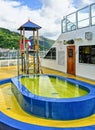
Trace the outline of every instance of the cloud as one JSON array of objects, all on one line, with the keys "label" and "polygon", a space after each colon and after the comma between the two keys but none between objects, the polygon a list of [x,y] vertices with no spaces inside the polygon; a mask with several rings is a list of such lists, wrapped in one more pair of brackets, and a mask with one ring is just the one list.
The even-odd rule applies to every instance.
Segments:
[{"label": "cloud", "polygon": [[83,4],[87,5],[95,2],[95,0],[83,0],[83,2],[82,0]]},{"label": "cloud", "polygon": [[[0,0],[0,26],[3,27],[7,28],[14,31],[18,31],[16,30],[29,19],[33,22],[41,26],[43,28],[40,31],[40,35],[43,35],[52,39],[54,38],[57,39],[61,32],[61,19],[68,14],[74,12],[76,9],[73,4],[73,0],[40,0],[42,3],[42,7],[36,10],[34,10],[30,9],[27,5],[24,4],[24,5],[20,2],[12,0]],[[84,3],[87,3],[87,1],[89,2],[90,0],[83,0]]]},{"label": "cloud", "polygon": [[[44,26],[44,31],[48,33],[47,34],[49,34],[54,33],[50,36],[56,37],[56,38],[60,35],[61,31],[61,20],[63,17],[64,16],[74,11],[75,11],[75,9],[72,5],[72,0],[56,0],[56,3],[55,0],[42,0],[43,6],[41,10],[40,11],[40,15],[42,18],[43,16],[45,20],[42,24],[43,28]],[[46,33],[44,34],[46,35]]]},{"label": "cloud", "polygon": [[[19,24],[19,23],[23,22],[22,17],[23,15],[26,15],[26,14],[28,10],[29,9],[25,6],[20,6],[22,5],[18,2],[14,1],[10,1],[0,0],[0,26],[13,30],[16,30],[16,28]],[[23,20],[25,17],[26,16],[24,16]]]},{"label": "cloud", "polygon": [[95,0],[76,0],[78,1],[74,0],[73,1],[74,8],[75,7],[78,9],[84,8],[86,6],[90,4],[95,2]]}]

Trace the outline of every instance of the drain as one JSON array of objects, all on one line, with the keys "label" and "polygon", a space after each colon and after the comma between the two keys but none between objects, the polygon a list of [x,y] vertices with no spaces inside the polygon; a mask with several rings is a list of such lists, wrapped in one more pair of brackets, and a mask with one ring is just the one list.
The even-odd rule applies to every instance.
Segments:
[{"label": "drain", "polygon": [[57,95],[59,93],[52,93],[52,95]]},{"label": "drain", "polygon": [[8,107],[9,108],[5,108],[8,110],[12,109]]}]

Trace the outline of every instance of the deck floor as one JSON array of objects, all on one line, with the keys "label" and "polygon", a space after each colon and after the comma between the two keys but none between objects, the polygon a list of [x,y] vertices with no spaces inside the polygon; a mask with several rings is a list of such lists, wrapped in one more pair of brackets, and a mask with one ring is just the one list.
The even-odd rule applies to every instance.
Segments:
[{"label": "deck floor", "polygon": [[[49,120],[44,119],[33,116],[26,113],[21,109],[17,101],[11,91],[11,84],[9,83],[7,84],[1,85],[0,88],[0,111],[6,115],[17,120],[31,124],[33,124],[43,126],[53,127],[66,128],[77,127],[81,127],[95,125],[95,114],[86,118],[76,120],[66,121]],[[4,67],[0,68],[0,80],[3,79],[10,78],[16,76],[17,76],[17,69],[14,65],[14,67]],[[73,78],[88,82],[88,83],[95,84],[95,81],[93,81],[85,79],[78,77],[74,77],[76,76],[69,75],[56,71],[44,68],[43,67],[43,72],[46,74],[53,74],[60,75],[66,77]]]}]

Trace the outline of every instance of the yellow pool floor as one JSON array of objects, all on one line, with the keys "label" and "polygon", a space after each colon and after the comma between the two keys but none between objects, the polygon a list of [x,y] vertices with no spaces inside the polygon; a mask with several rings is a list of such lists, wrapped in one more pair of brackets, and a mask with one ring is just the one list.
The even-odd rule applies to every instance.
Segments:
[{"label": "yellow pool floor", "polygon": [[[51,120],[47,119],[39,118],[35,116],[30,115],[23,111],[19,105],[14,95],[12,94],[11,89],[11,84],[9,83],[5,84],[0,86],[0,111],[6,115],[17,120],[28,123],[42,126],[55,127],[65,128],[68,127],[79,127],[95,125],[95,114],[93,114],[93,115],[86,118],[75,120],[65,121],[57,120],[59,121],[55,120]],[[12,77],[17,76],[17,68],[15,67],[1,67],[0,70],[0,79],[3,79]],[[44,73],[51,74],[55,74],[71,78],[75,78],[80,80],[85,81],[92,84],[95,84],[95,81],[93,81],[85,79],[78,77],[74,77],[76,76],[69,75],[56,71],[44,68]]]}]

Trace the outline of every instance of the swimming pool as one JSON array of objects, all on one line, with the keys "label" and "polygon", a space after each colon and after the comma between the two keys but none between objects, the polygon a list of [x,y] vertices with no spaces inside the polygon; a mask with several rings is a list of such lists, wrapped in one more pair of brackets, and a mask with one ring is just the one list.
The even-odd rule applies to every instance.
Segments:
[{"label": "swimming pool", "polygon": [[[92,115],[94,112],[95,114],[95,88],[91,85],[80,81],[62,77],[60,76],[52,75],[48,75],[44,74],[46,75],[39,75],[23,76],[12,78],[12,90],[18,101],[20,105],[24,110],[30,114],[44,118],[50,119],[65,120],[70,120],[83,118]],[[69,83],[71,87],[72,85],[74,89],[73,91],[73,95],[71,94],[63,94],[64,92],[64,90],[58,88],[62,88],[64,85],[62,87],[62,84],[65,84],[65,87],[68,87],[67,83],[68,85]],[[46,78],[49,80],[49,84],[50,84],[52,83],[54,87],[50,86],[51,87],[47,89],[47,91],[44,88],[44,82]],[[40,85],[39,85],[41,81],[39,83],[40,78],[42,78],[43,89]],[[54,85],[53,81],[54,79],[57,83]],[[69,87],[66,92],[71,91]],[[69,95],[69,97],[67,96],[64,97],[63,95]],[[43,91],[43,94],[39,92],[42,91]],[[59,82],[61,82],[61,85],[59,85]],[[76,94],[74,93],[77,91],[78,91]],[[33,81],[34,87],[32,84]],[[35,84],[37,84],[36,86],[35,88]],[[26,86],[30,86],[29,88]],[[48,86],[48,83],[46,83],[47,84]],[[40,89],[42,88],[42,90]],[[49,89],[49,93],[48,91]],[[28,81],[29,80],[31,81]],[[47,96],[46,94],[47,93]]]},{"label": "swimming pool", "polygon": [[86,88],[76,84],[71,83],[67,81],[54,76],[44,75],[31,75],[33,76],[29,76],[20,78],[20,80],[19,80],[21,83],[22,84],[33,94],[36,94],[34,95],[50,98],[73,98],[83,96],[89,93],[89,90]]}]

